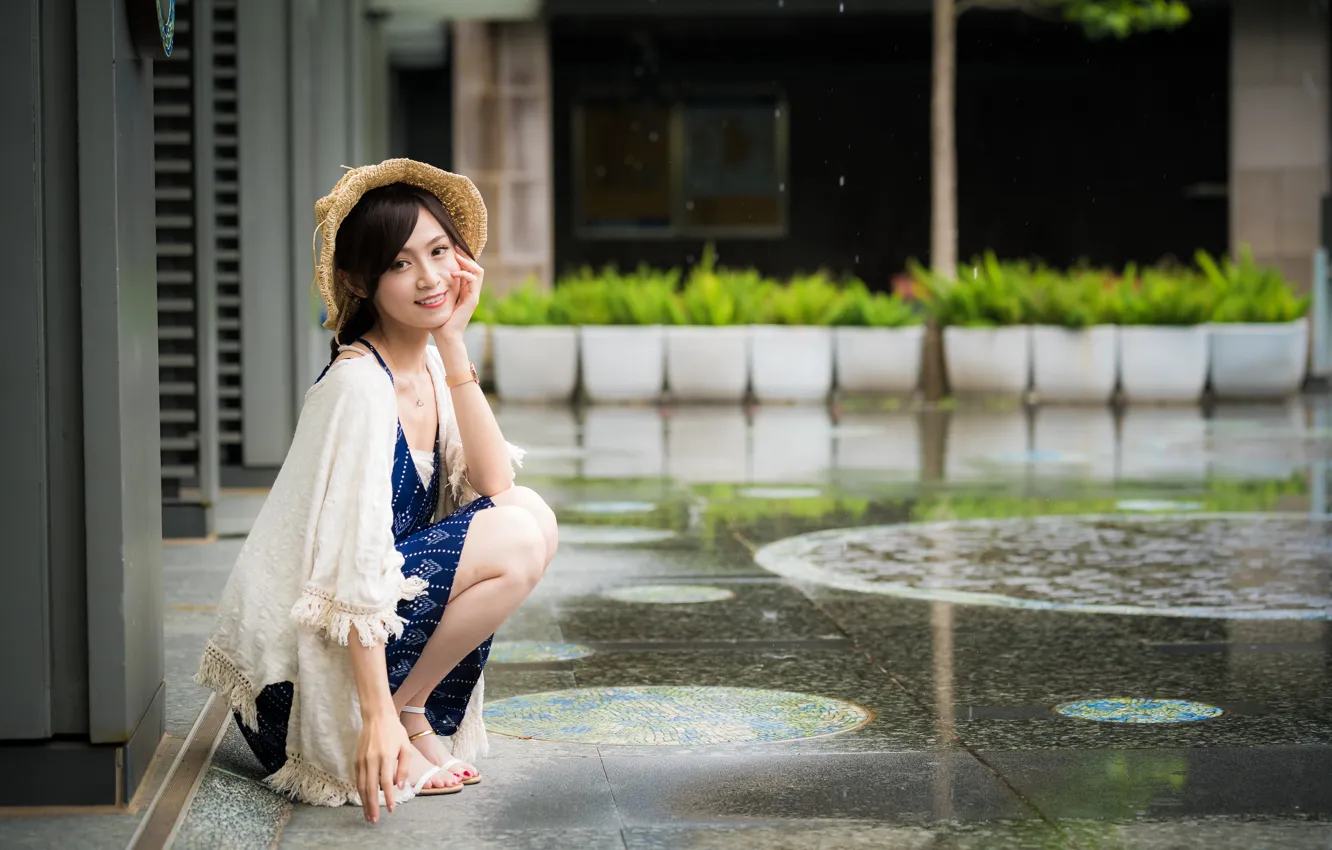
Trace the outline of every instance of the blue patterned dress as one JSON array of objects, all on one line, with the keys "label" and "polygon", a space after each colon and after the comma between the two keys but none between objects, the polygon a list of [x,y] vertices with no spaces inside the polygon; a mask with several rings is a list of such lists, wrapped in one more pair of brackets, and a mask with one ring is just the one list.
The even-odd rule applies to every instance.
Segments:
[{"label": "blue patterned dress", "polygon": [[[393,472],[393,505],[395,546],[404,558],[403,573],[405,577],[419,576],[430,584],[425,594],[399,604],[397,612],[407,622],[402,634],[386,646],[387,671],[391,692],[401,686],[439,622],[449,598],[460,555],[472,517],[479,511],[494,506],[489,498],[481,497],[435,524],[431,521],[439,499],[441,456],[437,429],[434,451],[434,470],[428,487],[422,483],[404,433],[399,422]],[[248,729],[237,714],[236,723],[268,775],[283,767],[287,759],[285,745],[294,689],[289,681],[266,686],[257,697],[258,729]],[[493,635],[470,653],[433,691],[426,703],[427,718],[438,736],[451,736],[462,721],[474,686],[480,678],[490,651]],[[357,341],[366,345],[392,379],[393,375],[374,347],[363,339]]]}]

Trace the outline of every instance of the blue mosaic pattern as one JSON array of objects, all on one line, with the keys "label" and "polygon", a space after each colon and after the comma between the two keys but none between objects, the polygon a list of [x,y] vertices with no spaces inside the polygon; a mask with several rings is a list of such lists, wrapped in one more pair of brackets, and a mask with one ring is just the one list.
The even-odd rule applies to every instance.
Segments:
[{"label": "blue mosaic pattern", "polygon": [[591,648],[578,644],[528,641],[498,641],[493,643],[488,660],[490,664],[543,663],[566,661],[587,657],[594,652]]},{"label": "blue mosaic pattern", "polygon": [[762,743],[818,737],[853,730],[867,723],[873,715],[862,707],[838,700],[798,693],[743,688],[646,686],[619,688],[591,688],[535,694],[491,702],[485,709],[486,724],[494,733],[530,739],[571,743],[634,746],[692,746],[741,743]]},{"label": "blue mosaic pattern", "polygon": [[1175,699],[1108,698],[1075,701],[1056,706],[1053,711],[1066,717],[1105,723],[1138,724],[1185,723],[1212,719],[1223,714],[1223,709],[1202,703]]},{"label": "blue mosaic pattern", "polygon": [[1145,514],[1058,516],[874,526],[817,532],[790,538],[763,547],[754,556],[760,566],[785,577],[848,590],[956,603],[1117,614],[1234,619],[1287,619],[1332,620],[1332,590],[1327,581],[1327,565],[1332,559],[1332,519],[1293,514]]},{"label": "blue mosaic pattern", "polygon": [[692,585],[672,585],[647,585],[616,588],[606,592],[604,596],[620,602],[652,604],[691,604],[722,601],[732,599],[734,595],[731,591],[720,588]]}]

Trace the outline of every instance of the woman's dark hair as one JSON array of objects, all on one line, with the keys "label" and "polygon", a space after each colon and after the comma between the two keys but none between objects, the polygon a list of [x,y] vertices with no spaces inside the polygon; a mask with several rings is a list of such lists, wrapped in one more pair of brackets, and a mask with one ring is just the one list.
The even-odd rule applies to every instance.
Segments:
[{"label": "woman's dark hair", "polygon": [[387,271],[415,229],[421,209],[425,209],[439,222],[454,247],[474,259],[473,252],[464,240],[448,210],[436,196],[427,190],[404,183],[394,183],[366,192],[345,218],[338,230],[333,264],[339,275],[359,284],[365,294],[351,308],[342,328],[335,333],[330,345],[331,359],[337,359],[339,345],[355,341],[374,326],[379,317],[373,301],[380,277]]}]

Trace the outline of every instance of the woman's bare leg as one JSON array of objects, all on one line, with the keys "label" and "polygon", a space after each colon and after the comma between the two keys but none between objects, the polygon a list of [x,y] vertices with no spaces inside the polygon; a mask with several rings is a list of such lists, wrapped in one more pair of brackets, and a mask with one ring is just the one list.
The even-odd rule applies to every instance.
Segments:
[{"label": "woman's bare leg", "polygon": [[[407,677],[395,692],[394,701],[400,713],[405,706],[421,707],[444,677],[512,615],[540,579],[548,562],[549,543],[531,509],[504,503],[496,496],[496,507],[479,511],[471,520],[444,614]],[[416,741],[423,754],[436,764],[443,764],[449,755],[435,737],[431,736]],[[427,718],[418,714],[400,714],[409,735],[429,729]],[[452,784],[477,773],[471,765],[457,765],[453,770]]]}]

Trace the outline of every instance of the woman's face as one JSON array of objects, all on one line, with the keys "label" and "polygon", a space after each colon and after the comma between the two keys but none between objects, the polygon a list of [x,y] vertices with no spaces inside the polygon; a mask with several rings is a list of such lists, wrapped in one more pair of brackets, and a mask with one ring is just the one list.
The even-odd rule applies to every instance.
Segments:
[{"label": "woman's face", "polygon": [[441,225],[426,209],[420,207],[415,229],[386,272],[381,276],[374,300],[381,317],[412,328],[433,329],[440,327],[450,318],[455,306],[459,283],[456,276],[459,268],[454,246]]}]

